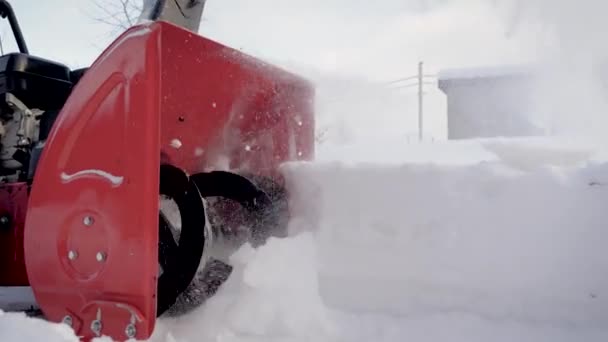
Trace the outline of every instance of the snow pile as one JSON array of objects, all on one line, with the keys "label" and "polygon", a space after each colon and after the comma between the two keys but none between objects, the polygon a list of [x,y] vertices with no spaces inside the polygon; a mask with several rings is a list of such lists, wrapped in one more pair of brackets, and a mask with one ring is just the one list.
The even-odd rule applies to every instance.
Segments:
[{"label": "snow pile", "polygon": [[[590,154],[584,147],[554,145],[539,141],[529,144],[498,140],[488,146],[503,148],[493,159],[476,163],[449,164],[417,163],[400,164],[323,162],[290,164],[284,168],[290,191],[290,205],[293,215],[290,224],[291,238],[273,240],[256,251],[246,246],[232,258],[237,270],[215,297],[204,306],[186,316],[159,322],[154,341],[385,341],[540,341],[604,341],[608,339],[607,319],[608,313],[608,262],[603,254],[608,232],[604,228],[608,215],[604,207],[608,193],[608,163],[584,163],[581,158]],[[538,155],[536,164],[527,157],[531,150]],[[499,158],[507,154],[507,163]]]},{"label": "snow pile", "polygon": [[0,341],[4,342],[31,341],[60,342],[78,342],[79,340],[68,326],[63,324],[49,323],[43,320],[30,318],[21,313],[5,313],[0,309]]},{"label": "snow pile", "polygon": [[187,341],[195,337],[200,341],[233,340],[238,337],[245,340],[284,341],[322,341],[325,337],[330,338],[334,329],[328,312],[320,297],[317,271],[316,248],[313,237],[308,232],[285,240],[271,239],[263,246],[256,250],[245,244],[231,259],[231,264],[235,267],[231,276],[214,297],[189,315],[161,320],[151,341]]},{"label": "snow pile", "polygon": [[495,139],[479,140],[484,149],[496,156],[500,161],[513,168],[528,171],[537,170],[541,168],[549,166],[560,167],[571,167],[584,166],[586,162],[592,159],[597,159],[602,160],[602,153],[606,153],[604,149],[593,148],[591,145],[585,144],[580,141],[576,142],[565,140],[558,140],[547,138],[526,138],[522,139]]},{"label": "snow pile", "polygon": [[[608,188],[608,162],[590,162],[594,152],[584,146],[552,144],[544,140],[489,139],[458,146],[464,155],[467,146],[478,153],[479,160],[459,163],[437,163],[416,157],[412,146],[410,159],[419,161],[396,163],[347,163],[336,161],[288,164],[282,169],[288,182],[292,215],[289,225],[291,237],[272,240],[257,250],[246,245],[230,258],[235,271],[217,293],[202,306],[183,316],[159,320],[152,341],[182,342],[195,341],[432,341],[608,341],[608,260],[605,256]],[[33,340],[69,341],[74,339],[63,327],[13,314],[5,314],[0,317],[0,341]],[[420,145],[419,153],[425,154],[429,147]]]},{"label": "snow pile", "polygon": [[[388,318],[403,317],[399,325],[439,318],[445,325],[442,329],[463,333],[457,340],[485,340],[477,332],[461,330],[470,323],[485,332],[507,332],[513,324],[525,328],[520,338],[558,337],[567,340],[593,340],[608,337],[605,327],[608,310],[608,263],[605,258],[604,243],[608,237],[605,227],[608,217],[604,207],[607,196],[608,166],[603,164],[568,170],[548,167],[529,172],[511,168],[500,162],[488,162],[470,166],[411,165],[379,167],[375,165],[349,167],[339,163],[292,165],[287,171],[293,196],[291,205],[295,215],[291,227],[294,232],[315,230],[319,250],[321,292],[328,305],[343,312],[358,313],[355,323],[371,322],[365,316],[372,314],[386,317],[376,328],[386,324]],[[408,331],[402,331],[401,339],[412,337]],[[392,325],[383,329],[398,329]]]},{"label": "snow pile", "polygon": [[334,144],[320,145],[316,154],[316,160],[320,162],[331,162],[338,161],[355,166],[360,163],[368,163],[400,165],[405,163],[412,164],[439,163],[443,165],[469,165],[485,161],[497,160],[497,156],[485,147],[482,140],[442,141],[420,143],[416,141],[408,141],[404,138],[386,138],[382,139],[368,139],[365,144],[357,143]]},{"label": "snow pile", "polygon": [[369,163],[398,165],[405,164],[426,164],[431,163],[445,165],[472,165],[482,162],[490,162],[501,161],[512,167],[529,170],[549,165],[563,167],[583,166],[587,160],[608,160],[608,152],[605,147],[599,146],[583,139],[543,137],[484,138],[429,142],[409,142],[404,138],[369,139],[365,143],[321,144],[317,149],[316,161],[329,162],[338,161],[355,166],[361,163]]},{"label": "snow pile", "polygon": [[[600,161],[590,162],[594,151],[585,145],[557,144],[541,139],[489,139],[460,143],[458,155],[478,156],[460,163],[416,155],[414,144],[403,163],[344,163],[333,157],[324,162],[288,164],[283,170],[289,184],[291,214],[289,239],[272,239],[256,250],[246,245],[230,258],[235,271],[214,297],[185,316],[160,319],[151,341],[181,342],[194,341],[458,341],[608,341],[608,260],[605,256],[608,186],[608,164]],[[26,340],[67,341],[75,339],[64,327],[12,314],[0,315],[0,341]],[[426,155],[430,146],[419,145],[418,154]]]}]

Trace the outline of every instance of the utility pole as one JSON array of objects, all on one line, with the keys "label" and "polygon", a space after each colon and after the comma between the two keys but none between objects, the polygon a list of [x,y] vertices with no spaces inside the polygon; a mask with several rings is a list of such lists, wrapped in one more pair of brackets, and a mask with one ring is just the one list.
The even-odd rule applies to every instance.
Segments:
[{"label": "utility pole", "polygon": [[[394,87],[390,87],[389,89],[401,89],[417,87],[418,93],[418,138],[419,142],[422,142],[424,135],[424,117],[423,119],[424,111],[424,86],[425,82],[428,82],[428,84],[432,84],[432,81],[425,81],[425,78],[437,78],[437,74],[432,74],[424,75],[423,64],[421,60],[418,64],[418,73],[410,76],[404,77],[391,81],[385,83],[385,85],[398,84]],[[397,83],[408,82],[405,84],[399,84]],[[416,80],[418,83],[410,82]]]},{"label": "utility pole", "polygon": [[419,137],[419,141],[423,141],[423,90],[424,92],[423,86],[424,82],[423,77],[424,77],[423,72],[423,63],[421,60],[418,65],[418,123]]}]

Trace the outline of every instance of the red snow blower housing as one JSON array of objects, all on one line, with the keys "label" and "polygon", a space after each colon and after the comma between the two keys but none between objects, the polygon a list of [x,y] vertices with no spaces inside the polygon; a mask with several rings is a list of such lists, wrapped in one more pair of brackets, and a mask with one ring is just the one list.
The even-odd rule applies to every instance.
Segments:
[{"label": "red snow blower housing", "polygon": [[[241,224],[249,227],[249,239],[259,244],[270,235],[284,233],[287,216],[283,182],[277,167],[286,161],[311,160],[314,151],[313,88],[308,81],[168,22],[154,21],[128,28],[88,68],[77,70],[30,54],[8,1],[0,0],[0,14],[9,21],[21,52],[0,56],[0,163],[0,287],[30,286],[45,320],[68,323],[83,340],[105,335],[118,340],[148,338],[154,330],[156,317],[168,310],[190,283],[202,264],[215,232],[234,233]],[[178,209],[181,227],[176,227],[162,210],[160,198],[172,198]],[[219,216],[218,225],[210,227],[209,213]]]}]

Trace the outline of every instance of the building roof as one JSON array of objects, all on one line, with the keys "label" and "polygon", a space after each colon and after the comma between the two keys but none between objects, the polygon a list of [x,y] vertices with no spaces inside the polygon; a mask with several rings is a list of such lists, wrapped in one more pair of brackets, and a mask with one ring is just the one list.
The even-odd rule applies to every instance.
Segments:
[{"label": "building roof", "polygon": [[502,66],[492,66],[469,68],[458,68],[441,70],[438,74],[438,85],[441,90],[445,92],[445,88],[453,84],[465,84],[476,83],[480,81],[490,81],[509,78],[526,77],[531,76],[536,72],[535,68],[529,65],[504,65]]},{"label": "building roof", "polygon": [[469,68],[458,68],[441,70],[438,74],[438,79],[441,80],[469,79],[480,78],[491,78],[509,76],[520,75],[524,74],[528,75],[534,72],[534,68],[532,66],[524,65],[505,65],[503,66],[492,66]]}]

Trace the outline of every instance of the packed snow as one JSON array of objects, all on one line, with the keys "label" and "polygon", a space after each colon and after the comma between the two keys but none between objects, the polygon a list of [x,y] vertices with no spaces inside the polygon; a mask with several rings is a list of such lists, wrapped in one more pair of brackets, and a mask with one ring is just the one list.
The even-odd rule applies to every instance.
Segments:
[{"label": "packed snow", "polygon": [[[182,317],[160,319],[151,341],[441,341],[607,341],[608,293],[608,265],[604,253],[608,213],[604,208],[608,190],[608,164],[597,158],[598,152],[585,145],[562,144],[540,139],[488,139],[463,143],[458,148],[470,150],[479,159],[458,163],[422,159],[390,163],[341,161],[326,150],[326,161],[286,164],[282,170],[288,181],[292,214],[289,238],[275,239],[256,249],[246,244],[231,257],[234,273],[212,299]],[[30,340],[74,341],[74,337],[63,327],[9,312],[0,316],[0,341]],[[428,157],[429,146],[420,145],[420,153]]]},{"label": "packed snow", "polygon": [[[608,214],[604,209],[608,166],[600,162],[587,162],[593,151],[546,143],[529,143],[532,151],[549,151],[534,164],[522,150],[522,142],[501,140],[502,150],[493,159],[466,164],[450,164],[406,162],[400,164],[321,162],[286,165],[284,170],[291,194],[290,238],[272,241],[255,251],[245,246],[233,258],[238,270],[209,303],[184,317],[160,321],[153,341],[221,340],[232,341],[446,341],[582,341],[605,341],[608,337],[608,330],[605,326],[608,304],[606,295],[608,263],[604,256],[604,242],[608,235],[604,227]],[[510,146],[508,161],[500,159]]]},{"label": "packed snow", "polygon": [[79,341],[72,330],[67,325],[55,323],[51,323],[38,319],[29,318],[21,313],[5,313],[0,310],[0,341],[37,341],[60,342],[74,342]]}]

